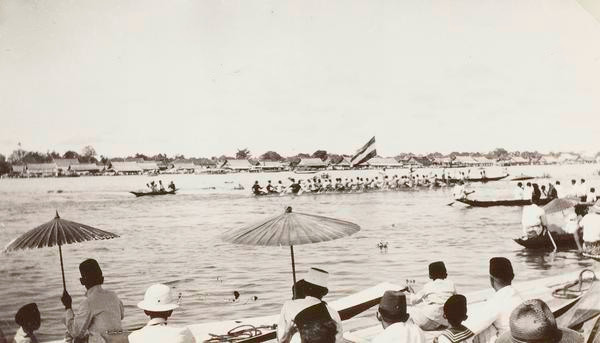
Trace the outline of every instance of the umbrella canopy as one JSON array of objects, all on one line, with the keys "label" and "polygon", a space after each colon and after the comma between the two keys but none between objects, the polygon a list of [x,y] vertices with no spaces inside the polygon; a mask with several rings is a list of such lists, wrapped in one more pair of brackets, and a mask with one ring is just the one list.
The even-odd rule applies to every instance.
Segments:
[{"label": "umbrella canopy", "polygon": [[292,212],[292,207],[287,207],[284,213],[255,224],[242,228],[230,230],[223,234],[222,239],[228,242],[238,244],[268,246],[290,246],[292,263],[293,281],[296,284],[295,266],[293,246],[297,245],[315,243],[333,240],[348,236],[360,231],[360,226],[351,222],[315,215]]},{"label": "umbrella canopy", "polygon": [[238,229],[228,231],[222,236],[223,240],[229,242],[237,244],[271,246],[289,246],[322,242],[333,240],[352,235],[360,230],[360,226],[351,222],[315,215],[292,212],[292,208],[288,207],[284,213],[252,225]]},{"label": "umbrella canopy", "polygon": [[571,208],[578,204],[578,202],[574,200],[562,198],[558,198],[553,200],[544,206],[543,208],[546,214],[550,214],[560,212]]},{"label": "umbrella canopy", "polygon": [[61,245],[94,240],[100,240],[120,237],[118,235],[82,224],[62,219],[56,211],[56,215],[54,219],[31,230],[16,238],[7,245],[4,250],[6,252],[35,248],[51,247],[57,245],[59,248],[63,285],[65,287],[64,271]]}]

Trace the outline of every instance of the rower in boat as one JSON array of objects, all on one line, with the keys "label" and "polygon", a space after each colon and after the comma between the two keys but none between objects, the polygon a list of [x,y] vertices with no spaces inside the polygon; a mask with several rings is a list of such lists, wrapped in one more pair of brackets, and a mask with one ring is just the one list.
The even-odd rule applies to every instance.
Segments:
[{"label": "rower in boat", "polygon": [[525,190],[524,190],[522,182],[518,182],[516,188],[514,189],[514,193],[515,199],[520,200],[524,200],[525,198]]},{"label": "rower in boat", "polygon": [[266,193],[263,191],[261,186],[260,186],[258,181],[255,181],[254,185],[252,186],[252,190],[254,195],[262,195]]},{"label": "rower in boat", "polygon": [[277,193],[277,191],[276,191],[274,186],[272,185],[271,180],[268,180],[268,183],[266,187],[267,193],[270,194]]},{"label": "rower in boat", "polygon": [[292,183],[291,185],[290,183],[289,189],[290,189],[292,194],[298,194],[302,188],[301,183],[300,185],[300,180],[296,181],[293,179],[291,179]]},{"label": "rower in boat", "polygon": [[524,300],[521,296],[511,284],[514,277],[514,273],[511,263],[508,259],[501,257],[495,257],[490,259],[489,268],[490,283],[495,292],[493,296],[488,299],[484,305],[484,310],[480,312],[478,316],[469,317],[463,324],[476,335],[479,342],[493,342],[502,334],[510,330],[509,323],[510,313]]},{"label": "rower in boat", "polygon": [[544,233],[548,225],[544,209],[540,205],[540,197],[539,193],[535,193],[533,196],[531,205],[525,206],[523,207],[522,218],[522,224],[524,239],[536,238]]},{"label": "rower in boat", "polygon": [[279,180],[277,185],[276,192],[280,194],[284,194],[285,192],[286,187],[283,184],[281,180]]},{"label": "rower in boat", "polygon": [[457,182],[453,189],[453,195],[454,199],[458,200],[459,199],[465,199],[469,196],[468,195],[473,193],[475,191],[468,191],[467,192],[465,183],[462,180]]},{"label": "rower in boat", "polygon": [[166,191],[162,183],[162,180],[159,180],[159,188],[160,192],[164,192]]},{"label": "rower in boat", "polygon": [[157,192],[158,190],[157,186],[155,182],[156,181],[151,181],[150,186],[152,192]]},{"label": "rower in boat", "polygon": [[176,187],[173,181],[171,181],[168,187],[171,190],[169,191],[173,191],[173,193],[176,189]]}]

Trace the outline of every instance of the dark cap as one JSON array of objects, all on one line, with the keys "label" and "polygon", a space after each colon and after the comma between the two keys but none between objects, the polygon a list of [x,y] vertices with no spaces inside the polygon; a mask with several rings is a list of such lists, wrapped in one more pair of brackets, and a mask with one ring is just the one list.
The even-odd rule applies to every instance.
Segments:
[{"label": "dark cap", "polygon": [[447,319],[452,322],[462,322],[466,318],[467,314],[467,301],[464,295],[456,294],[449,297],[445,303],[443,307],[444,314]]},{"label": "dark cap", "polygon": [[429,266],[429,277],[434,280],[437,279],[445,279],[447,276],[447,271],[445,265],[443,261],[435,261],[437,262],[430,263]]},{"label": "dark cap", "polygon": [[28,323],[35,322],[40,322],[40,314],[36,303],[30,303],[21,307],[17,312],[15,316],[15,322],[20,326],[24,326]]},{"label": "dark cap", "polygon": [[294,319],[294,321],[299,328],[303,327],[309,323],[316,322],[324,322],[328,321],[332,319],[326,306],[325,302],[322,302],[306,308],[298,313]]},{"label": "dark cap", "polygon": [[489,268],[489,274],[494,277],[504,281],[512,281],[514,277],[513,269],[511,263],[507,258],[501,257],[494,257],[490,259]]},{"label": "dark cap", "polygon": [[403,292],[397,291],[386,291],[381,299],[379,307],[379,312],[384,319],[389,322],[405,322],[409,316],[407,312],[406,296]]},{"label": "dark cap", "polygon": [[79,269],[82,277],[90,279],[91,278],[95,278],[102,277],[102,271],[98,263],[95,259],[87,259],[79,265]]}]

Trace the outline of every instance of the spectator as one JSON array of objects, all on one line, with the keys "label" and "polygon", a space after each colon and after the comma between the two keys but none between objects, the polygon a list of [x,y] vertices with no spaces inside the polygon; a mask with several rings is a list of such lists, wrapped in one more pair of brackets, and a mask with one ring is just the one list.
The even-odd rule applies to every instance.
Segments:
[{"label": "spectator", "polygon": [[18,311],[15,316],[15,321],[20,327],[16,333],[14,337],[14,343],[38,343],[39,341],[33,332],[39,329],[41,324],[41,320],[40,313],[36,304],[34,303],[29,303],[29,304],[22,306]]}]

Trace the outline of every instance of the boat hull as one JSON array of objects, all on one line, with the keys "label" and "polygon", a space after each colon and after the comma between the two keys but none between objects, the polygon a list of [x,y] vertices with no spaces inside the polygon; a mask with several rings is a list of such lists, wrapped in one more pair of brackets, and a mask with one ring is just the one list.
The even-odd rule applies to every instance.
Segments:
[{"label": "boat hull", "polygon": [[496,177],[475,178],[467,178],[463,180],[461,179],[456,179],[452,178],[448,179],[442,179],[438,178],[437,181],[441,182],[452,183],[456,183],[462,180],[462,181],[469,182],[482,182],[484,183],[494,181],[498,181],[506,178],[510,175],[509,174],[505,174],[507,175]]},{"label": "boat hull", "polygon": [[[456,199],[456,201],[460,202],[473,207],[484,207],[507,206],[524,206],[531,205],[531,200],[507,200],[487,201],[483,201],[467,199]],[[540,199],[541,204],[539,205],[544,205],[550,202],[553,199]]]},{"label": "boat hull", "polygon": [[[528,249],[545,250],[554,250],[554,246],[547,235],[543,235],[535,238],[525,239],[518,238],[512,239],[517,243],[522,246]],[[578,249],[577,244],[573,235],[571,234],[552,232],[552,236],[559,250],[567,250]]]},{"label": "boat hull", "polygon": [[176,190],[170,190],[172,191],[158,192],[135,192],[131,191],[130,193],[135,195],[136,197],[147,196],[152,196],[167,195],[171,194],[172,195],[176,194]]}]

